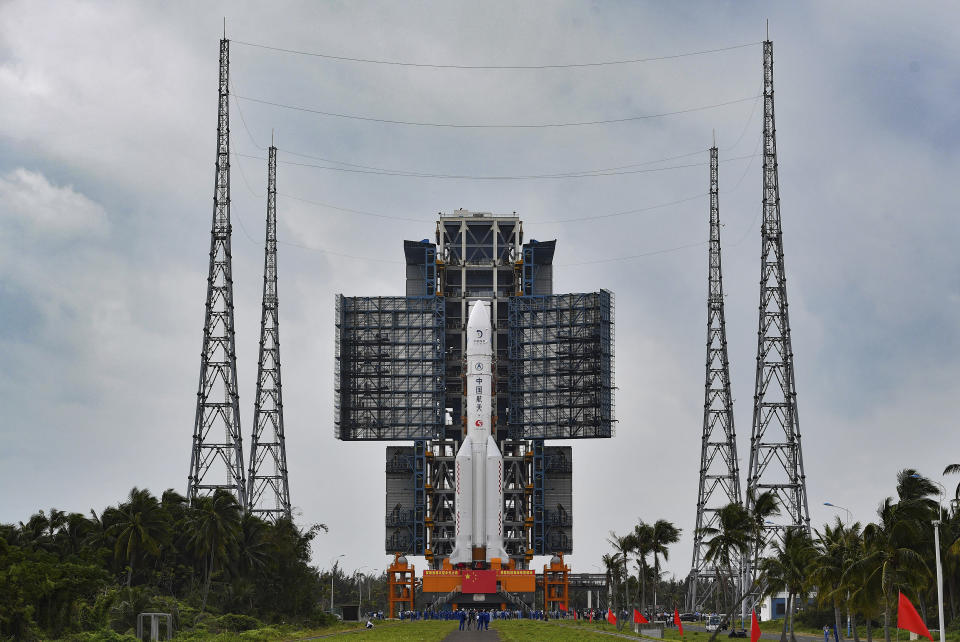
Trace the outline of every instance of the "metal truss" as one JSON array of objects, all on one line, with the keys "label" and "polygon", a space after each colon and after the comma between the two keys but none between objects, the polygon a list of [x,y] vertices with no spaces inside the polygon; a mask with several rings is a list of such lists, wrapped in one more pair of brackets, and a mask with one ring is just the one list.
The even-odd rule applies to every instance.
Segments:
[{"label": "metal truss", "polygon": [[533,524],[532,503],[533,480],[532,475],[532,444],[528,441],[508,439],[500,443],[504,461],[504,546],[510,556],[518,564],[517,568],[525,568],[532,558],[534,553],[532,546],[532,528]]},{"label": "metal truss", "polygon": [[790,528],[810,528],[797,408],[793,356],[789,323],[781,223],[774,113],[773,54],[772,41],[763,42],[763,89],[764,111],[763,134],[763,209],[758,348],[750,458],[747,481],[747,507],[752,508],[756,495],[766,491],[774,492],[780,504],[781,514],[765,527],[765,541],[754,552],[753,569],[770,540]]},{"label": "metal truss", "polygon": [[229,41],[224,39],[220,41],[219,96],[216,167],[207,297],[205,311],[204,334],[187,496],[192,500],[220,488],[234,492],[239,503],[244,507],[246,491],[237,385],[231,246],[229,136]]},{"label": "metal truss", "polygon": [[[692,566],[688,586],[688,610],[697,611],[713,591],[715,582],[719,579],[718,569],[705,561],[707,546],[702,529],[717,527],[719,509],[730,503],[741,503],[740,473],[737,453],[726,334],[722,277],[718,188],[718,149],[714,145],[710,150],[709,170],[710,174],[710,235],[708,267],[707,349],[704,409],[701,448],[701,460]],[[740,578],[739,568],[734,568],[733,578]]]},{"label": "metal truss", "polygon": [[440,435],[444,425],[445,355],[444,338],[445,313],[443,297],[344,297],[338,294],[336,303],[335,437],[342,440],[401,440],[432,439]]},{"label": "metal truss", "polygon": [[428,562],[439,561],[450,556],[453,549],[455,534],[455,458],[459,445],[458,441],[448,439],[431,442],[427,458],[428,477],[427,500],[427,540],[430,553]]},{"label": "metal truss", "polygon": [[277,283],[276,188],[276,147],[271,145],[268,151],[268,176],[264,276],[257,384],[254,410],[253,431],[249,461],[247,507],[250,512],[274,521],[280,517],[291,517],[291,509],[286,460],[282,394]]},{"label": "metal truss", "polygon": [[509,304],[509,351],[510,437],[515,438],[539,439],[612,437],[614,425],[614,298],[611,292],[602,290],[594,293],[512,297]]}]

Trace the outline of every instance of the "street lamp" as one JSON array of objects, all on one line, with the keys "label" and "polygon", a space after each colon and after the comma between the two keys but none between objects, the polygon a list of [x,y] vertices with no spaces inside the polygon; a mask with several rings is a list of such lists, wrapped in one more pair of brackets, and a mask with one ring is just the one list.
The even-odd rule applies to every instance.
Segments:
[{"label": "street lamp", "polygon": [[[939,528],[942,521],[942,504],[945,493],[945,488],[941,483],[934,480],[928,480],[940,487],[941,491],[938,505],[939,519],[933,521],[935,538],[935,546],[937,579],[938,601],[939,630],[938,639],[942,641],[944,637],[945,622],[944,617],[943,588],[942,569],[940,555],[940,551]],[[921,475],[915,473],[911,475],[912,478],[921,479]]]},{"label": "street lamp", "polygon": [[334,571],[333,573],[334,565],[334,560],[345,556],[345,554],[341,554],[331,558],[329,563],[331,567],[331,587],[330,610],[331,614],[333,614],[334,606]]},{"label": "street lamp", "polygon": [[[852,515],[850,510],[844,507],[828,502],[824,502],[823,505],[829,507],[840,509],[846,512],[848,518],[847,527],[850,528],[852,524]],[[848,603],[847,624],[847,637],[852,636],[852,625],[849,605]],[[847,599],[849,603],[850,595],[848,590],[847,595]]]},{"label": "street lamp", "polygon": [[[361,577],[357,580],[358,586],[359,599],[360,609],[362,613],[362,599],[363,579],[363,575],[360,571],[364,569],[369,568],[365,565],[355,570],[354,574],[355,576],[360,575]],[[368,599],[369,601],[369,594]]]},{"label": "street lamp", "polygon": [[848,527],[852,522],[852,518],[850,510],[844,507],[834,504],[830,502],[824,502],[823,505],[829,507],[837,508],[842,510],[846,512],[848,519]]}]

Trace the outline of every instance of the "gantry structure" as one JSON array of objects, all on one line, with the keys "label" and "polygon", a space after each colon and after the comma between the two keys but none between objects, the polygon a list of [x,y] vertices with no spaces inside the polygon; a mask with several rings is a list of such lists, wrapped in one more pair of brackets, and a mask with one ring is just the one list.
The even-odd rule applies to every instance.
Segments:
[{"label": "gantry structure", "polygon": [[230,190],[229,75],[229,41],[224,38],[220,42],[219,85],[216,162],[208,280],[200,373],[187,494],[190,501],[223,488],[234,493],[240,506],[246,506],[246,487],[237,383],[231,243]]},{"label": "gantry structure", "polygon": [[781,220],[774,107],[773,44],[767,39],[763,44],[763,158],[762,241],[758,342],[750,457],[747,478],[746,506],[752,510],[759,493],[772,492],[778,501],[780,514],[769,518],[764,526],[764,540],[754,549],[747,578],[755,576],[758,560],[769,542],[791,528],[809,529],[809,514],[798,417],[791,332],[789,322]]},{"label": "gantry structure", "polygon": [[272,521],[291,516],[291,510],[285,446],[281,374],[277,269],[276,194],[276,164],[277,148],[271,144],[268,151],[268,169],[264,272],[258,369],[248,476],[247,509],[252,513]]},{"label": "gantry structure", "polygon": [[[701,445],[701,459],[692,565],[688,583],[688,611],[702,611],[701,607],[716,589],[737,591],[740,581],[740,560],[736,560],[731,569],[725,569],[706,559],[708,544],[707,532],[718,527],[720,508],[731,503],[741,504],[740,473],[737,452],[726,333],[721,257],[718,176],[718,150],[715,144],[709,151],[709,229],[706,374]],[[720,576],[729,572],[729,578]]]},{"label": "gantry structure", "polygon": [[547,439],[604,438],[614,435],[613,295],[607,290],[578,294],[554,294],[552,270],[556,241],[523,241],[523,222],[516,216],[457,210],[438,218],[434,240],[403,241],[406,270],[405,297],[336,297],[336,331],[335,436],[342,440],[413,441],[412,445],[386,447],[386,552],[425,556],[431,569],[440,569],[453,548],[455,531],[455,456],[465,434],[466,396],[464,381],[465,329],[470,302],[489,301],[493,325],[494,385],[492,390],[493,432],[504,459],[504,543],[513,569],[527,569],[533,556],[572,552],[572,447],[544,444]]}]

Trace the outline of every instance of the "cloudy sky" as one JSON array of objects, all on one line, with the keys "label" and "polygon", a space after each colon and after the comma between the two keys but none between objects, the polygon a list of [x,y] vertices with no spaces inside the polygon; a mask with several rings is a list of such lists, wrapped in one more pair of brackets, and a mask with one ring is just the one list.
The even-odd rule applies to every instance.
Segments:
[{"label": "cloudy sky", "polygon": [[[960,12],[948,3],[821,2],[809,4],[616,2],[454,3],[53,3],[7,0],[0,8],[0,522],[24,520],[37,509],[98,510],[123,498],[132,486],[186,490],[202,331],[215,147],[218,43],[225,15],[232,44],[233,245],[241,407],[245,442],[249,444],[261,289],[266,146],[274,129],[280,150],[279,199],[281,341],[291,493],[300,521],[330,525],[313,547],[318,565],[341,553],[348,569],[383,567],[383,444],[342,443],[333,438],[333,295],[402,295],[401,241],[432,237],[436,212],[459,208],[521,214],[528,238],[557,239],[556,291],[613,290],[617,295],[617,437],[574,445],[574,569],[595,571],[611,528],[621,534],[641,519],[667,518],[685,530],[667,568],[681,577],[690,567],[703,401],[707,235],[707,150],[715,129],[719,152],[728,332],[741,463],[747,464],[756,344],[759,261],[761,48],[767,17],[775,47],[778,140],[784,236],[800,413],[811,515],[816,526],[833,517],[825,501],[848,507],[862,521],[893,488],[895,471],[910,466],[932,476],[960,458],[956,434],[960,292],[955,186],[960,170],[960,50],[955,36]],[[730,47],[722,52],[622,65],[534,70],[468,70],[368,64],[280,53],[236,41],[349,57],[453,65],[549,65],[657,57]],[[609,124],[538,128],[456,128],[390,124],[281,109],[252,99],[378,119],[455,124],[546,124],[618,119],[691,110],[683,114]],[[550,175],[629,166],[631,172],[563,179],[431,178],[350,172],[306,166],[377,168],[472,177]]]}]

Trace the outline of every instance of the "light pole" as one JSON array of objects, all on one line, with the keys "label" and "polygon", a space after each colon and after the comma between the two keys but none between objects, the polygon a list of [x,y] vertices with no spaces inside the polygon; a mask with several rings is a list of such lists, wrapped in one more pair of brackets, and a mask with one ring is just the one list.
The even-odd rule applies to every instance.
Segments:
[{"label": "light pole", "polygon": [[[940,487],[941,490],[938,502],[938,510],[939,518],[933,521],[935,540],[935,548],[937,579],[938,603],[938,614],[939,620],[938,627],[938,638],[940,641],[944,640],[944,631],[945,625],[943,595],[943,583],[940,550],[939,528],[942,521],[942,504],[945,494],[945,488],[941,483],[934,480],[928,480]],[[921,479],[922,475],[914,474],[910,477]]]},{"label": "light pole", "polygon": [[824,502],[823,505],[829,507],[840,509],[846,512],[848,520],[848,528],[852,521],[852,515],[850,510],[844,507],[834,504],[830,502]]},{"label": "light pole", "polygon": [[[357,581],[358,585],[359,599],[359,608],[362,614],[362,599],[363,579],[363,575],[360,571],[367,568],[367,566],[362,566],[356,570],[354,574],[355,576],[359,575],[360,577]],[[369,600],[369,594],[368,597]]]},{"label": "light pole", "polygon": [[341,554],[331,558],[329,563],[331,567],[331,588],[330,609],[330,613],[333,614],[334,606],[334,560],[345,556],[345,554]]},{"label": "light pole", "polygon": [[[849,529],[852,523],[852,515],[850,510],[844,507],[828,502],[824,502],[823,505],[829,507],[840,509],[846,512],[848,518],[847,527]],[[847,606],[847,637],[852,636],[852,625],[849,604]],[[847,595],[847,601],[849,602],[850,595],[848,590]]]}]

